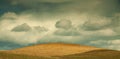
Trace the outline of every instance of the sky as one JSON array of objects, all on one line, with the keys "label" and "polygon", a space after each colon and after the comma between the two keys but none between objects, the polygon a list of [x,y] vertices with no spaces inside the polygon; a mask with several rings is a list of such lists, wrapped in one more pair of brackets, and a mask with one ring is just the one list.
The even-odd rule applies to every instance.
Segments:
[{"label": "sky", "polygon": [[0,50],[8,50],[25,47],[25,46],[29,46],[37,44],[50,43],[67,43],[84,45],[95,46],[95,47],[111,49],[116,50],[120,50],[120,6],[120,1],[118,0],[0,0]]}]

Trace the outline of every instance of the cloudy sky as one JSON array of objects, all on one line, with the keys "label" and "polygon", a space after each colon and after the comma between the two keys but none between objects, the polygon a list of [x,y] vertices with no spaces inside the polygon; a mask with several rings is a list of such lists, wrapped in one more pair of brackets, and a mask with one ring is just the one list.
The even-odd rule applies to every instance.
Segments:
[{"label": "cloudy sky", "polygon": [[118,0],[0,0],[0,50],[6,50],[19,48],[36,44],[59,42],[66,43],[78,44],[94,46],[102,48],[112,49],[116,50],[120,50],[120,6],[120,1]]}]

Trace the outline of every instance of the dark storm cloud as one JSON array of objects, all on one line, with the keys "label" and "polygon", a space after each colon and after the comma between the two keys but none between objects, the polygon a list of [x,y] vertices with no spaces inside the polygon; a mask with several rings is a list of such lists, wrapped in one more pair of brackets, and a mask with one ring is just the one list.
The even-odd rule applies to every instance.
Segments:
[{"label": "dark storm cloud", "polygon": [[[40,13],[45,12],[52,12],[52,13],[56,11],[56,9],[60,7],[61,5],[65,5],[68,4],[69,1],[67,2],[55,0],[51,1],[45,0],[46,1],[42,0],[13,0],[10,2],[16,2],[16,4],[18,4],[22,6],[23,7],[27,8],[27,10],[37,12],[42,12]],[[59,2],[60,2],[60,3],[59,4]]]},{"label": "dark storm cloud", "polygon": [[[94,14],[98,14],[104,16],[113,16],[113,14],[119,12],[119,5],[118,0],[90,0],[92,1],[88,0],[13,0],[9,1],[11,0],[4,0],[6,1],[1,0],[5,3],[0,5],[4,7],[1,7],[2,10],[0,11],[1,13],[10,11],[13,12],[11,11],[16,12],[22,12],[24,11],[31,14],[32,13],[37,14],[34,16],[43,15],[45,14],[46,15],[50,14],[52,16],[56,15],[60,16],[57,14],[61,14],[74,13],[79,13],[79,14],[83,13]],[[8,11],[5,11],[6,10]]]},{"label": "dark storm cloud", "polygon": [[27,9],[20,5],[15,5],[11,4],[12,0],[0,0],[0,16],[5,13],[8,12],[10,12],[21,13],[19,12],[23,11]]},{"label": "dark storm cloud", "polygon": [[63,12],[68,13],[66,12],[73,13],[71,12],[84,13],[95,14],[99,14],[105,16],[112,16],[114,13],[119,12],[119,5],[118,0],[90,0],[92,1],[88,0],[24,0],[26,1],[20,0],[13,0],[10,2],[16,2],[16,4],[20,4],[22,6],[26,8],[28,8],[28,10],[31,10],[35,12],[35,11],[38,12],[43,12],[41,13],[46,12],[59,13]]},{"label": "dark storm cloud", "polygon": [[55,12],[56,10],[56,12],[60,11],[58,12],[62,11],[61,12],[65,11],[69,11],[69,10],[73,12],[73,11],[82,12],[96,13],[107,15],[113,14],[114,12],[118,12],[119,10],[119,0],[90,0],[92,1],[88,0],[1,0],[0,6],[1,6],[2,11],[0,11],[1,13],[3,12],[12,11],[16,12],[15,11],[17,12],[25,10],[24,11],[27,9],[28,10],[32,10],[33,8],[36,12],[40,11],[44,11],[48,12],[51,11]]}]

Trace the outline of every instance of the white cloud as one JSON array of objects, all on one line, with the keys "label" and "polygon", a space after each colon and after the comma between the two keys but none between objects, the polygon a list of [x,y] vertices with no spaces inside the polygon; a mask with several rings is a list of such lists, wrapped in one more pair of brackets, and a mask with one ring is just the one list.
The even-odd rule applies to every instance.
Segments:
[{"label": "white cloud", "polygon": [[[30,16],[32,15],[18,14],[20,15],[18,15],[13,12],[7,12],[9,13],[5,13],[1,18],[0,25],[1,29],[0,27],[0,41],[11,42],[22,45],[27,45],[37,43],[37,41],[41,38],[46,35],[47,32],[43,31],[43,32],[34,31],[36,30],[34,29],[30,31],[25,32],[23,31],[30,30],[27,28],[26,27],[28,27],[30,26],[30,29],[33,27],[35,26],[39,26],[40,25],[40,26],[45,24],[47,26],[49,26],[44,23],[45,22],[41,22],[41,25],[40,23],[39,25],[40,22],[36,21],[34,21],[30,20],[34,18]],[[22,28],[22,31],[23,32],[16,32],[12,31],[14,32],[11,31],[14,27],[15,29],[13,30],[17,31],[21,31]],[[19,25],[22,24],[24,24],[21,26],[23,27],[20,26],[20,28],[16,27],[18,28],[15,28],[18,24]],[[26,24],[25,24],[22,23],[28,23]],[[40,28],[43,29],[45,28]],[[25,26],[25,29],[24,27]]]},{"label": "white cloud", "polygon": [[100,30],[95,34],[99,33],[102,37],[102,35],[105,36],[113,36],[117,35],[111,28],[108,28]]},{"label": "white cloud", "polygon": [[111,44],[108,46],[108,48],[118,50],[120,50],[120,39],[116,39],[114,40],[107,41]]}]

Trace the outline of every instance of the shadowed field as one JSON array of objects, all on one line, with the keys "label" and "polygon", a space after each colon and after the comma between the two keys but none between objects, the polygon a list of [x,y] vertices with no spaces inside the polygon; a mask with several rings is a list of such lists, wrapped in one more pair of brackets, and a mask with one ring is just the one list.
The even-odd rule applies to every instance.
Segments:
[{"label": "shadowed field", "polygon": [[2,52],[0,52],[0,59],[56,59],[56,57],[46,57],[34,56],[27,55],[17,54],[10,54]]},{"label": "shadowed field", "polygon": [[91,51],[80,54],[75,54],[71,55],[61,56],[61,59],[120,59],[120,52],[111,50],[93,50],[95,51]]}]

